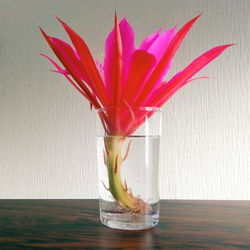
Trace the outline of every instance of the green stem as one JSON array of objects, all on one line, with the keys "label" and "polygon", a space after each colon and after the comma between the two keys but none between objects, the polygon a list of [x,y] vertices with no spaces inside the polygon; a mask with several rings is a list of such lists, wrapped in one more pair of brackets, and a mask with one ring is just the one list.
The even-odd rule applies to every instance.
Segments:
[{"label": "green stem", "polygon": [[127,138],[116,136],[118,137],[108,137],[104,138],[106,147],[105,158],[105,162],[107,167],[109,183],[109,190],[113,197],[121,207],[125,208],[134,213],[145,213],[149,209],[149,205],[139,198],[134,197],[128,190],[126,183],[122,181],[121,170],[122,164],[124,160],[121,153],[123,144]]}]

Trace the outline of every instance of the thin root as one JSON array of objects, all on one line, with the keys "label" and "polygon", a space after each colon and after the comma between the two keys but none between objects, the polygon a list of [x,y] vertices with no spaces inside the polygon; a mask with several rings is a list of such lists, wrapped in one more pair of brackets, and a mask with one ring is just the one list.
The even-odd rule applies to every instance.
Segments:
[{"label": "thin root", "polygon": [[106,187],[105,183],[102,181],[102,183],[105,189],[109,191],[110,191],[110,189]]},{"label": "thin root", "polygon": [[104,149],[103,151],[104,163],[107,167],[107,155]]},{"label": "thin root", "polygon": [[128,189],[127,184],[125,179],[124,181],[125,188],[126,192]]},{"label": "thin root", "polygon": [[118,163],[118,156],[117,154],[115,161],[114,173],[116,174],[117,173]]},{"label": "thin root", "polygon": [[128,155],[131,143],[131,140],[130,140],[126,151],[125,155],[122,159],[122,161],[125,161]]},{"label": "thin root", "polygon": [[105,138],[104,139],[104,144],[107,156],[108,154],[109,156],[109,152],[107,142]]}]

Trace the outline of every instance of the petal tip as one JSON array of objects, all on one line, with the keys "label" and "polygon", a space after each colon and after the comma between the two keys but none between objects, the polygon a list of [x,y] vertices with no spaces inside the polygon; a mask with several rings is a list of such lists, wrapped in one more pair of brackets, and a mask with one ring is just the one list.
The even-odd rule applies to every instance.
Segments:
[{"label": "petal tip", "polygon": [[55,17],[63,26],[65,24],[59,17],[55,15]]},{"label": "petal tip", "polygon": [[39,26],[39,28],[43,36],[47,39],[49,39],[49,37],[43,29]]},{"label": "petal tip", "polygon": [[203,12],[201,12],[201,13],[192,19],[191,22],[194,22],[198,19],[203,15]]},{"label": "petal tip", "polygon": [[41,26],[39,26],[39,30],[43,33],[45,33]]},{"label": "petal tip", "polygon": [[237,45],[236,43],[232,44],[227,44],[219,46],[217,47],[220,48],[223,50],[224,50],[230,47]]},{"label": "petal tip", "polygon": [[227,47],[235,46],[239,44],[236,43],[231,43],[233,44],[227,44]]},{"label": "petal tip", "polygon": [[125,16],[120,22],[120,24],[128,24],[127,18]]}]

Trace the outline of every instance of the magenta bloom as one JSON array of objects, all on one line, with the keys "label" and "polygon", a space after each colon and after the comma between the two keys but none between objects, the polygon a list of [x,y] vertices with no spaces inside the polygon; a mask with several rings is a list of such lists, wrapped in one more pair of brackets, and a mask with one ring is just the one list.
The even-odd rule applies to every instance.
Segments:
[{"label": "magenta bloom", "polygon": [[[101,63],[94,60],[84,40],[64,22],[58,19],[69,36],[72,43],[71,45],[57,38],[49,36],[41,29],[42,32],[49,45],[63,66],[60,66],[48,56],[41,54],[52,62],[55,67],[53,71],[64,75],[71,84],[86,98],[95,109],[106,108],[104,112],[99,112],[100,117],[107,135],[113,135],[104,139],[105,148],[104,153],[104,163],[107,167],[109,183],[109,188],[107,188],[120,206],[128,209],[133,213],[143,213],[149,209],[148,204],[141,199],[132,195],[128,190],[127,184],[123,182],[120,169],[123,162],[126,158],[122,156],[121,150],[126,136],[130,135],[144,122],[146,117],[154,114],[154,110],[145,113],[145,109],[140,109],[140,107],[160,107],[164,105],[173,94],[190,81],[201,78],[191,78],[200,70],[219,55],[232,44],[224,45],[213,48],[203,54],[190,63],[186,68],[175,75],[168,81],[163,80],[169,69],[174,56],[188,32],[200,16],[200,15],[187,22],[177,33],[175,28],[164,31],[159,30],[153,34],[145,38],[136,49],[134,45],[134,31],[125,18],[118,24],[116,15],[113,29],[106,39],[104,62]],[[129,150],[128,146],[126,156]]]},{"label": "magenta bloom", "polygon": [[[211,61],[221,54],[227,48],[232,44],[224,45],[213,48],[196,59],[184,69],[167,82],[163,81],[164,76],[167,74],[174,56],[186,35],[200,15],[186,23],[177,33],[174,28],[162,32],[159,30],[142,41],[138,48],[134,48],[134,32],[132,28],[125,18],[118,24],[116,16],[115,17],[115,26],[107,38],[105,46],[105,58],[103,64],[95,62],[84,40],[64,22],[58,19],[68,34],[74,47],[67,43],[57,38],[48,36],[41,28],[43,35],[63,66],[60,66],[50,58],[42,54],[50,60],[56,68],[55,72],[63,74],[70,82],[90,103],[95,109],[111,107],[161,107],[174,93],[191,80],[194,75]],[[127,114],[122,111],[117,113],[111,112],[101,117],[108,134],[130,135],[143,121],[143,111],[138,111],[133,116],[135,120],[133,123],[127,121],[131,118],[131,114]],[[112,122],[116,119],[116,123]]]}]

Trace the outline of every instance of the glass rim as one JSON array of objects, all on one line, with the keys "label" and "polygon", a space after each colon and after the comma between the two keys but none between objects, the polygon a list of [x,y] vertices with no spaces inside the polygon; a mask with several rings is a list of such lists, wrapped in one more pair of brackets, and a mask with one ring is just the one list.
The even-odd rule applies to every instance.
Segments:
[{"label": "glass rim", "polygon": [[136,109],[138,110],[139,109],[147,111],[154,111],[161,112],[162,110],[162,108],[156,107],[140,107],[132,106],[126,107],[126,106],[124,107],[105,107],[96,109],[94,110],[98,113],[110,110],[114,110],[129,109],[135,110]]}]

